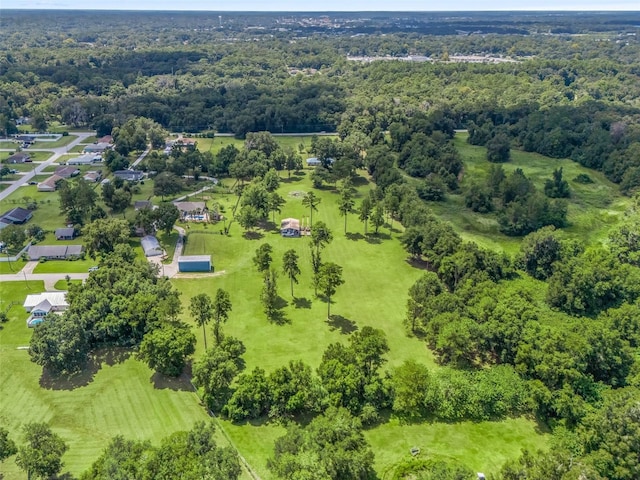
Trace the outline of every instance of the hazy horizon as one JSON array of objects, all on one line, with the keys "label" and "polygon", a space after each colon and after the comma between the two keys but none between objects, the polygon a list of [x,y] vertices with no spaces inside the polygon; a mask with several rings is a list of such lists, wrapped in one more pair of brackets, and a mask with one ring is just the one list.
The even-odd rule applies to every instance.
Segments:
[{"label": "hazy horizon", "polygon": [[82,0],[14,0],[11,6],[0,6],[0,10],[64,10],[171,11],[247,12],[369,12],[494,12],[498,11],[511,12],[594,12],[639,11],[637,0],[618,0],[604,5],[601,0],[531,0],[525,4],[514,8],[513,2],[509,0],[491,0],[481,3],[471,0],[458,0],[455,9],[442,8],[442,2],[409,0],[400,0],[391,4],[380,0],[358,0],[347,2],[335,0],[313,1],[302,3],[289,0],[275,0],[269,3],[269,9],[265,8],[265,2],[253,0],[241,0],[232,4],[234,8],[229,8],[229,4],[224,3],[218,4],[205,0],[193,0],[186,6],[176,9],[176,3],[169,0],[145,0],[115,1],[106,8],[104,4],[99,6],[91,5]]}]

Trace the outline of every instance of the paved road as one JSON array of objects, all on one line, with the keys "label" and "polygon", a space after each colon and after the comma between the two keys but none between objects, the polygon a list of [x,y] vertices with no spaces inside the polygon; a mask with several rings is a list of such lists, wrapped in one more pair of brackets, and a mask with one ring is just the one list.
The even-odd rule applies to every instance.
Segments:
[{"label": "paved road", "polygon": [[[95,135],[95,132],[75,132],[72,134],[78,137],[68,144],[62,147],[52,148],[30,148],[29,151],[51,151],[55,153],[47,160],[35,165],[34,169],[28,172],[15,181],[8,187],[0,193],[0,200],[2,200],[10,195],[24,184],[29,182],[35,175],[40,173],[46,168],[52,164],[63,155],[68,153],[71,148],[80,143],[87,138]],[[2,151],[14,151],[4,149]]]},{"label": "paved road", "polygon": [[151,151],[151,147],[150,146],[142,152],[142,153],[131,165],[129,169],[131,170],[135,168],[149,153]]},{"label": "paved road", "polygon": [[[27,273],[24,268],[23,270],[15,274],[6,274],[0,275],[0,282],[44,281],[45,291],[53,291],[56,283],[61,280],[65,280],[68,277],[73,280],[84,280],[88,278],[89,273],[59,273],[39,274]],[[0,286],[0,292],[3,290]]]}]

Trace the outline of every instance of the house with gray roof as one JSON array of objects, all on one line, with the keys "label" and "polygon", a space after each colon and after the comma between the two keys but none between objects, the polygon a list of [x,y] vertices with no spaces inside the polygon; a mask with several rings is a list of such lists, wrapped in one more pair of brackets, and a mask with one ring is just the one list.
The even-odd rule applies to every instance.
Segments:
[{"label": "house with gray roof", "polygon": [[30,162],[31,160],[29,153],[23,152],[16,152],[7,158],[4,162],[4,163],[15,164],[21,164],[26,162]]},{"label": "house with gray roof", "polygon": [[4,213],[0,218],[1,220],[15,224],[23,224],[33,217],[33,213],[29,210],[25,209],[21,207],[16,207]]},{"label": "house with gray roof", "polygon": [[72,226],[67,228],[59,228],[55,230],[55,234],[56,240],[73,240],[76,234],[75,230]]},{"label": "house with gray roof", "polygon": [[146,257],[158,256],[163,254],[163,250],[158,241],[156,237],[149,235],[141,238],[141,245],[144,251]]},{"label": "house with gray roof", "polygon": [[140,171],[132,170],[118,170],[113,173],[115,177],[119,178],[126,181],[131,181],[136,182],[142,180],[144,176],[144,172]]},{"label": "house with gray roof", "polygon": [[49,260],[63,260],[80,257],[84,251],[84,247],[81,245],[33,245],[28,248],[27,254],[30,260],[37,261],[43,258]]}]

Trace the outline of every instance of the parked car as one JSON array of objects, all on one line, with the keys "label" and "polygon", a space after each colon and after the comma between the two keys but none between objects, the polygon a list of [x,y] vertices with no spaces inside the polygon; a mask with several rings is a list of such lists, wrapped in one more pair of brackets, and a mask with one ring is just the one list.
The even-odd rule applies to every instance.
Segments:
[{"label": "parked car", "polygon": [[100,268],[97,266],[93,266],[89,268],[88,271],[91,272],[97,271]]}]

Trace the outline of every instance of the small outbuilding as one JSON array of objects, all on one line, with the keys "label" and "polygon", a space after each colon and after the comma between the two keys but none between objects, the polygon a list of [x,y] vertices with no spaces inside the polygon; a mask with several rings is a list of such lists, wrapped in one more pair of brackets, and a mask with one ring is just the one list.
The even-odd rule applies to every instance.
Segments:
[{"label": "small outbuilding", "polygon": [[148,235],[141,239],[141,245],[144,251],[146,257],[158,256],[163,254],[163,250],[158,241],[156,237]]},{"label": "small outbuilding", "polygon": [[300,237],[300,220],[292,218],[286,218],[281,221],[281,235],[284,237]]},{"label": "small outbuilding", "polygon": [[179,272],[207,272],[211,271],[212,267],[211,260],[211,255],[191,255],[187,256],[178,256],[178,264]]},{"label": "small outbuilding", "polygon": [[306,163],[308,167],[314,167],[322,165],[322,163],[318,158],[314,157],[311,157],[306,159]]},{"label": "small outbuilding", "polygon": [[55,230],[55,234],[56,240],[73,240],[75,236],[75,230],[72,226],[67,228],[59,228]]}]

